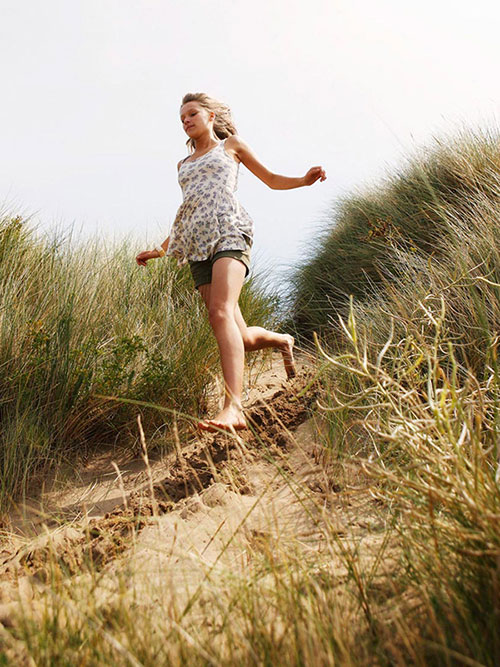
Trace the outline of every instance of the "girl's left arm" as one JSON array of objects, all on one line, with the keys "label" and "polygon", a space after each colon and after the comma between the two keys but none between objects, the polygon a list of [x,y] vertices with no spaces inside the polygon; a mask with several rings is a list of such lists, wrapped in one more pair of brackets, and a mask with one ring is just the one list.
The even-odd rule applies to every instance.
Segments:
[{"label": "girl's left arm", "polygon": [[232,135],[225,140],[225,150],[235,158],[246,166],[251,172],[272,189],[283,190],[296,188],[312,184],[319,180],[322,181],[326,180],[326,175],[325,170],[320,166],[311,167],[303,177],[289,177],[276,174],[268,170],[258,159],[250,147],[237,135]]}]

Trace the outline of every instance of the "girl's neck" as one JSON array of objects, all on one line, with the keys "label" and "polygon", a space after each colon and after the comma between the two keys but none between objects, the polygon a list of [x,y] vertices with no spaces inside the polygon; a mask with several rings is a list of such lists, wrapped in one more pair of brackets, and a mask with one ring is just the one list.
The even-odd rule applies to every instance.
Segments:
[{"label": "girl's neck", "polygon": [[194,152],[198,152],[202,153],[212,148],[219,141],[215,135],[211,134],[201,137],[195,141]]}]

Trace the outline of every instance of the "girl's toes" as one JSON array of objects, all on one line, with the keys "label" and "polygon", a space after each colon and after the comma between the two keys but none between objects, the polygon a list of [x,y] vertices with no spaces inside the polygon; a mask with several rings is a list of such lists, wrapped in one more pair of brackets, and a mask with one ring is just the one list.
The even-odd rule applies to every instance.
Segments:
[{"label": "girl's toes", "polygon": [[286,373],[288,379],[295,377],[296,373],[295,362],[293,354],[294,338],[289,335],[285,335],[286,339],[286,345],[282,350],[282,354]]},{"label": "girl's toes", "polygon": [[200,421],[197,425],[198,428],[203,431],[212,432],[214,431],[214,429],[210,422]]}]

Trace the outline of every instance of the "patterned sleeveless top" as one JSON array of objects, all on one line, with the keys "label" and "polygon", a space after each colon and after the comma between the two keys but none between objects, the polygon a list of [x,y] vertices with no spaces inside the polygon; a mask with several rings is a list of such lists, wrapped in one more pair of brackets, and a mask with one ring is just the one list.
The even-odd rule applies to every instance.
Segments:
[{"label": "patterned sleeveless top", "polygon": [[182,162],[179,169],[178,180],[183,192],[183,202],[179,208],[172,226],[167,254],[172,255],[178,259],[179,265],[190,261],[201,261],[212,257],[214,253],[224,250],[244,250],[253,242],[253,221],[235,197],[237,187],[239,164],[225,151],[224,141],[220,141],[214,148],[195,160]]}]

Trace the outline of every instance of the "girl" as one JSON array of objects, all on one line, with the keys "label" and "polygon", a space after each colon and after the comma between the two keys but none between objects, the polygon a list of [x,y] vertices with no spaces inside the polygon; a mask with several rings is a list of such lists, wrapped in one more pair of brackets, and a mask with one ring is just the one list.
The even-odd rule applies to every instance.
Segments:
[{"label": "girl", "polygon": [[230,431],[247,428],[241,402],[245,350],[256,350],[271,347],[281,350],[288,378],[295,376],[293,353],[294,338],[290,335],[277,333],[254,326],[247,326],[242,316],[238,302],[244,279],[249,271],[250,253],[253,237],[253,222],[235,197],[239,164],[243,163],[251,172],[271,188],[280,190],[295,188],[326,180],[325,172],[321,166],[312,167],[303,177],[287,177],[272,173],[260,162],[250,148],[236,133],[229,107],[203,93],[184,95],[179,116],[188,138],[187,145],[192,153],[178,163],[178,179],[183,192],[183,202],[178,211],[169,237],[153,250],[139,253],[135,259],[140,266],[145,266],[148,260],[169,254],[175,256],[181,264],[189,262],[195,285],[206,305],[210,322],[218,344],[225,386],[224,407],[215,418],[199,422],[199,428],[210,431],[221,429]]}]

